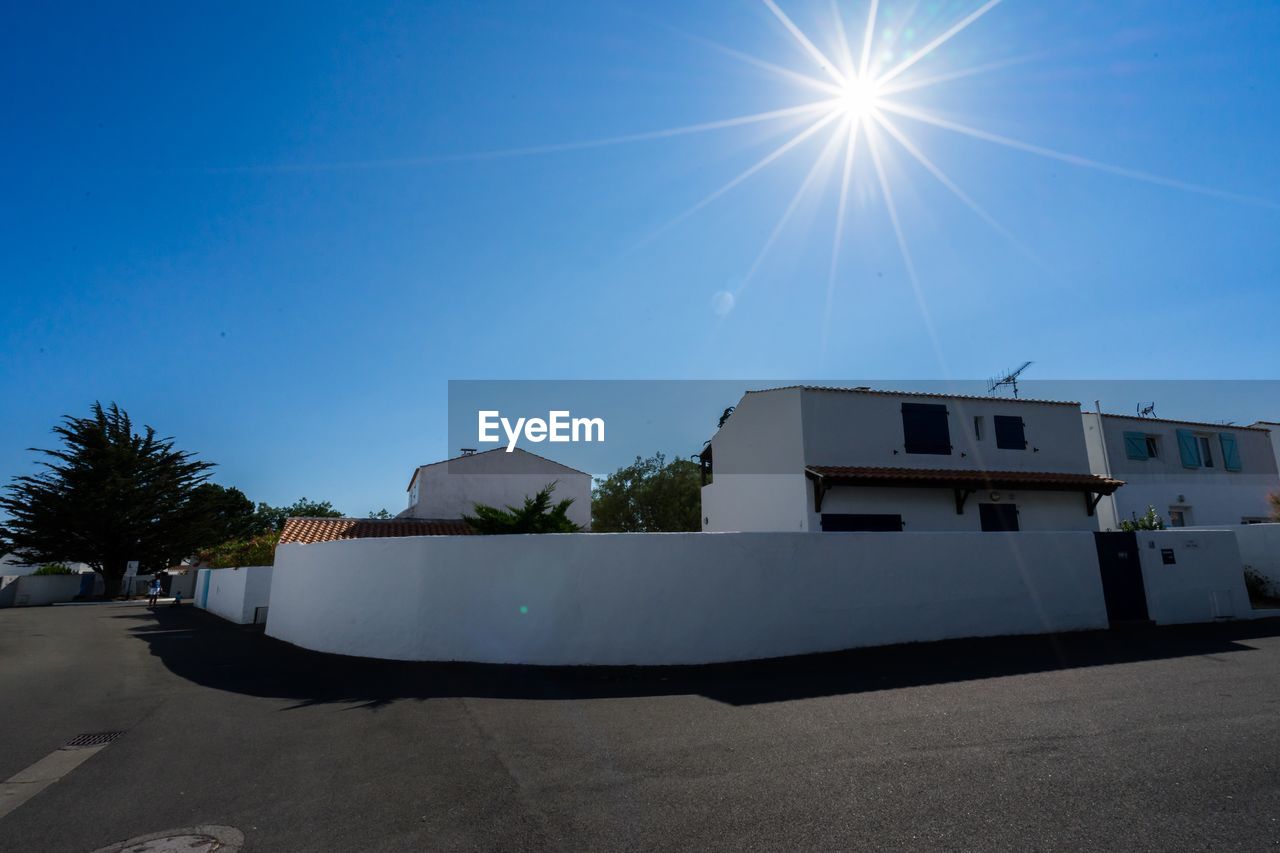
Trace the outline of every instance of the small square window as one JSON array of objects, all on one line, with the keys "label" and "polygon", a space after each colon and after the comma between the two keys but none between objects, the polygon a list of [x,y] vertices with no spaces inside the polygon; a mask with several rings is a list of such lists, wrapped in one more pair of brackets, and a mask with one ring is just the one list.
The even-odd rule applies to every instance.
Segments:
[{"label": "small square window", "polygon": [[914,404],[904,403],[901,408],[904,436],[904,448],[906,453],[949,455],[952,450],[950,441],[947,409],[945,405],[931,404]]}]

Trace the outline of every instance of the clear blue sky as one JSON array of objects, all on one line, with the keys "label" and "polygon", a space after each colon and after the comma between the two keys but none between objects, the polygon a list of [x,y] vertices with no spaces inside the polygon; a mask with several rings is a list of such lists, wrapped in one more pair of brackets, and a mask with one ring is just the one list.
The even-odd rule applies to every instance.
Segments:
[{"label": "clear blue sky", "polygon": [[[400,506],[410,468],[446,455],[446,380],[468,378],[980,377],[1030,358],[1037,378],[1274,378],[1280,236],[1280,4],[1005,0],[903,75],[899,82],[1010,60],[1008,65],[901,96],[945,119],[1054,150],[1274,204],[1233,201],[1070,165],[896,116],[895,124],[1009,235],[982,221],[887,135],[878,146],[920,286],[912,286],[865,146],[856,161],[835,288],[826,297],[840,170],[819,176],[748,282],[743,280],[824,143],[818,134],[670,229],[663,227],[801,129],[794,118],[624,144],[498,158],[470,154],[601,139],[781,109],[816,96],[708,44],[707,40],[819,78],[823,72],[762,3],[744,0],[488,3],[238,3],[22,4],[10,10],[0,42],[6,97],[0,217],[0,479],[24,472],[58,416],[111,400],[220,465],[216,479],[276,504],[306,494],[356,514]],[[981,6],[980,2],[919,1],[882,0],[877,50],[917,47]],[[779,4],[823,51],[836,45],[828,1],[788,0]],[[849,41],[859,46],[867,5],[845,6]],[[876,58],[882,71],[906,54]]]}]

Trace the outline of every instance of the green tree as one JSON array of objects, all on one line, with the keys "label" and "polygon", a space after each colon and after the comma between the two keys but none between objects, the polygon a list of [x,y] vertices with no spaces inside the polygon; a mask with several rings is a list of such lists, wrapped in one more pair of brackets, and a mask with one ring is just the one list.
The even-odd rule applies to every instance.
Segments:
[{"label": "green tree", "polygon": [[1130,532],[1134,531],[1157,530],[1166,529],[1162,518],[1153,506],[1149,506],[1146,512],[1138,518],[1130,520],[1121,520],[1120,525],[1121,530]]},{"label": "green tree", "polygon": [[507,506],[504,510],[477,503],[474,508],[475,516],[463,516],[464,520],[480,534],[561,533],[578,532],[581,528],[567,517],[567,511],[574,501],[571,497],[553,505],[550,498],[557,482],[552,482],[532,497],[527,497],[520,508]]},{"label": "green tree", "polygon": [[368,518],[373,519],[390,519],[394,517],[387,509],[383,508],[375,512],[371,510],[368,514]]},{"label": "green tree", "polygon": [[0,509],[9,516],[0,533],[17,555],[28,562],[85,562],[103,575],[108,596],[117,593],[128,562],[137,559],[145,571],[159,570],[195,552],[205,534],[205,506],[191,497],[208,476],[212,463],[196,460],[191,452],[176,450],[171,438],[159,438],[150,426],[135,434],[131,418],[114,403],[106,408],[95,402],[88,418],[65,417],[53,431],[62,441],[60,449],[31,449],[46,457],[38,463],[42,470],[35,474],[15,477],[0,498]]},{"label": "green tree", "polygon": [[592,530],[596,532],[666,532],[697,531],[701,529],[701,476],[698,464],[689,460],[675,459],[668,463],[661,452],[647,459],[637,457],[634,463],[618,470],[603,480],[597,480],[593,491],[592,514]]},{"label": "green tree", "polygon": [[30,574],[34,576],[67,575],[74,574],[73,570],[65,564],[59,563],[47,563]]},{"label": "green tree", "polygon": [[200,535],[201,547],[208,547],[232,540],[246,539],[260,532],[263,528],[254,505],[239,489],[206,482],[196,487],[191,496],[190,502],[197,516],[203,519],[203,530]]},{"label": "green tree", "polygon": [[286,520],[290,517],[337,518],[344,517],[329,501],[312,501],[303,497],[289,506],[273,507],[265,503],[259,503],[256,513],[258,529],[279,531],[283,529]]},{"label": "green tree", "polygon": [[213,548],[198,553],[199,562],[213,568],[227,568],[249,566],[268,566],[274,564],[274,553],[281,535],[279,531],[270,530],[260,532],[248,538],[224,542]]}]

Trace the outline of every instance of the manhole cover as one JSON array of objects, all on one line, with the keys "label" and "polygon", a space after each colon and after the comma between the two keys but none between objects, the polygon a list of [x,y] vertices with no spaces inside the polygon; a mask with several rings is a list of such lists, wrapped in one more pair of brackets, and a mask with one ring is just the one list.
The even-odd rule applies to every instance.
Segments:
[{"label": "manhole cover", "polygon": [[223,853],[235,853],[244,846],[244,834],[232,826],[202,825],[193,827],[173,829],[137,837],[98,849],[93,853],[212,853],[217,850]]},{"label": "manhole cover", "polygon": [[122,731],[110,732],[86,733],[75,736],[64,745],[67,747],[83,747],[103,745],[108,744],[121,736],[123,733]]}]

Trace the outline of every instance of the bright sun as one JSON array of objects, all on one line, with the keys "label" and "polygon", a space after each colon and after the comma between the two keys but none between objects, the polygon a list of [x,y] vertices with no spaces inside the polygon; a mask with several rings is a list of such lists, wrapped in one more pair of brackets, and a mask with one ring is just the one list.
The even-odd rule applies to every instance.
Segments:
[{"label": "bright sun", "polygon": [[842,88],[841,100],[845,114],[851,119],[860,119],[868,116],[873,113],[878,104],[879,92],[874,80],[867,78],[851,78]]}]

